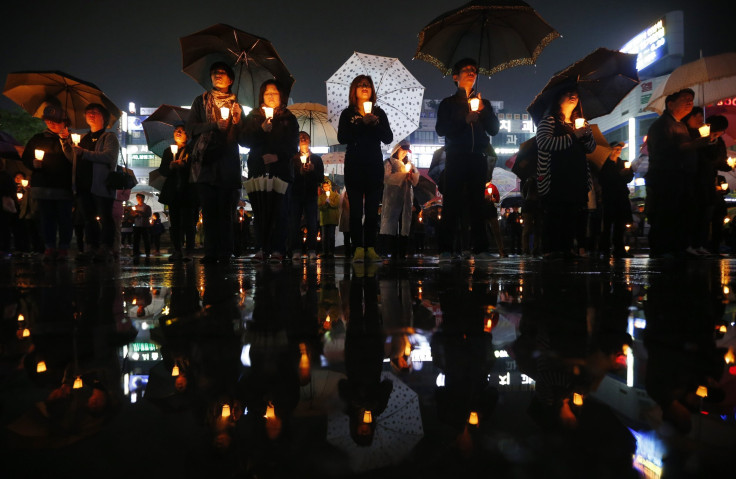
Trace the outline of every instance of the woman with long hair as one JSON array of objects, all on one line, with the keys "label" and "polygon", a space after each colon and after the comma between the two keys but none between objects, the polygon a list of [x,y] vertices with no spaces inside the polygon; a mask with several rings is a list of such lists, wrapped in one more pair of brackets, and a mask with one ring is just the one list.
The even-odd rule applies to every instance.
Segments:
[{"label": "woman with long hair", "polygon": [[394,139],[385,111],[376,106],[376,94],[372,79],[367,75],[359,75],[351,83],[349,97],[349,106],[341,113],[338,129],[338,141],[346,146],[344,177],[349,202],[352,206],[350,210],[350,224],[351,240],[355,249],[353,256],[353,262],[379,261],[380,257],[375,251],[375,246],[378,227],[378,207],[382,197],[384,171],[381,143],[388,144]]}]

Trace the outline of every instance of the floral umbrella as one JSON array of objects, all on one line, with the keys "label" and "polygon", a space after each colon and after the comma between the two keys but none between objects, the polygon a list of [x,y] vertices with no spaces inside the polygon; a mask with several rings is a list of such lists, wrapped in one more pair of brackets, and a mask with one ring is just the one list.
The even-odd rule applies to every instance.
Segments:
[{"label": "floral umbrella", "polygon": [[370,55],[356,52],[327,80],[327,108],[329,121],[337,131],[341,113],[349,104],[349,91],[352,80],[359,75],[371,75],[376,89],[376,104],[386,112],[393,135],[393,142],[387,146],[389,150],[419,127],[419,124],[424,88],[397,58]]}]

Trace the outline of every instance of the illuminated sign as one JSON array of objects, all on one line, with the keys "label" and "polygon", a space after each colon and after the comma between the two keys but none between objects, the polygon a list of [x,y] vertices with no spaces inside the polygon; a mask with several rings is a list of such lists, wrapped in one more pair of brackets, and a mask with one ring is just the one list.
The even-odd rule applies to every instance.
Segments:
[{"label": "illuminated sign", "polygon": [[637,71],[642,70],[661,58],[666,54],[665,29],[665,24],[664,19],[661,19],[653,25],[636,36],[623,46],[620,51],[626,53],[637,54]]},{"label": "illuminated sign", "polygon": [[716,105],[719,106],[736,106],[736,97],[732,97],[734,98],[728,98],[717,102]]}]

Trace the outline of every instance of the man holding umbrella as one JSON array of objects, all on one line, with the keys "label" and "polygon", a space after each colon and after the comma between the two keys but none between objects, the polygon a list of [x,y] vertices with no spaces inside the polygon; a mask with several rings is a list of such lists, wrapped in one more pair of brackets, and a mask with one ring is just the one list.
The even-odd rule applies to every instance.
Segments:
[{"label": "man holding umbrella", "polygon": [[439,234],[440,262],[450,261],[452,257],[453,238],[463,203],[467,203],[470,212],[473,249],[476,260],[490,260],[483,216],[485,184],[487,177],[487,160],[485,152],[490,144],[490,137],[498,133],[500,124],[488,100],[481,99],[479,94],[473,89],[477,76],[477,63],[472,59],[467,58],[459,61],[453,66],[452,77],[458,89],[454,95],[444,99],[438,108],[436,132],[445,138],[446,155],[445,182],[443,197],[443,212]]}]

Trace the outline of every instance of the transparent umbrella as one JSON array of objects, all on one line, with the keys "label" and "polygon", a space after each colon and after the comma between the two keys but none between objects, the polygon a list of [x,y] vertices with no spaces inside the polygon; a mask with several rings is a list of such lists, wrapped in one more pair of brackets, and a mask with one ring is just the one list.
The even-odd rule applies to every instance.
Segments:
[{"label": "transparent umbrella", "polygon": [[293,113],[297,119],[300,131],[306,131],[311,136],[311,146],[328,146],[338,144],[336,129],[328,120],[327,106],[316,103],[296,103],[286,107]]}]

